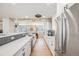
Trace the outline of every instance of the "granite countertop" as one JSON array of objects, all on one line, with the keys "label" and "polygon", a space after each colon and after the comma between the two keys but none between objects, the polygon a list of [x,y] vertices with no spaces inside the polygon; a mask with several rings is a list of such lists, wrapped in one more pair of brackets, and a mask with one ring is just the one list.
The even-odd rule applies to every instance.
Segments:
[{"label": "granite countertop", "polygon": [[5,34],[1,33],[0,36],[0,38],[10,36],[19,34],[23,34],[24,32],[20,33],[9,33]]},{"label": "granite countertop", "polygon": [[12,56],[20,49],[30,40],[32,40],[30,39],[34,36],[26,36],[22,38],[14,41],[1,46],[0,47],[0,56]]}]

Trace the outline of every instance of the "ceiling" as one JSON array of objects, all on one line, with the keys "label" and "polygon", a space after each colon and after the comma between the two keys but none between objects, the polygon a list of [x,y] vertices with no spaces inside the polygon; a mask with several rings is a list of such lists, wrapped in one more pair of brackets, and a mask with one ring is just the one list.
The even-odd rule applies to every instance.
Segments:
[{"label": "ceiling", "polygon": [[49,17],[50,16],[54,16],[56,12],[56,3],[50,3],[52,4],[44,3],[0,3],[0,16],[7,17],[11,16],[12,17],[26,17],[24,16],[29,17],[34,17],[35,14],[41,14],[43,16]]}]

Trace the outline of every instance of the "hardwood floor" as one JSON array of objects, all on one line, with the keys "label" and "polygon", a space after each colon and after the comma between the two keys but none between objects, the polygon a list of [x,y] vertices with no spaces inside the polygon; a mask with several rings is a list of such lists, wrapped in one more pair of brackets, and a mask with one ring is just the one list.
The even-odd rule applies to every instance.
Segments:
[{"label": "hardwood floor", "polygon": [[34,48],[33,49],[31,56],[52,56],[52,55],[45,42],[43,38],[39,38],[41,39],[38,39],[36,44]]}]

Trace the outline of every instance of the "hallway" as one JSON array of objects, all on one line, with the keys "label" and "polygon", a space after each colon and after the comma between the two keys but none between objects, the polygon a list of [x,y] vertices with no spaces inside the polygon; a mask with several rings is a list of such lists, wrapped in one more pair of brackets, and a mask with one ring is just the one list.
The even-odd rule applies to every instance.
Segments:
[{"label": "hallway", "polygon": [[45,42],[43,38],[39,38],[41,39],[38,39],[34,48],[33,49],[31,56],[52,56],[52,55]]}]

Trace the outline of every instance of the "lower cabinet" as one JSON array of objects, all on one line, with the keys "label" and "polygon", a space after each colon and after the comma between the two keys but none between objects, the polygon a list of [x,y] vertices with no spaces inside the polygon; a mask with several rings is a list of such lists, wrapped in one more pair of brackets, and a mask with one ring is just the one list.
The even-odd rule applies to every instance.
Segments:
[{"label": "lower cabinet", "polygon": [[48,44],[50,48],[54,50],[55,48],[55,44],[54,46],[55,42],[55,38],[53,37],[48,37]]},{"label": "lower cabinet", "polygon": [[34,48],[36,42],[36,38],[33,38],[32,41],[32,48]]},{"label": "lower cabinet", "polygon": [[17,52],[14,56],[30,56],[31,52],[31,40],[29,41],[18,51]]},{"label": "lower cabinet", "polygon": [[52,37],[48,37],[48,44],[47,42],[49,49],[50,49],[52,54],[55,52],[53,52],[55,49],[55,37],[54,36]]},{"label": "lower cabinet", "polygon": [[30,41],[26,44],[25,49],[25,56],[30,56],[31,54],[31,41]]},{"label": "lower cabinet", "polygon": [[24,52],[25,48],[24,47],[22,48],[18,51],[17,52],[14,56],[25,56],[25,50]]}]

